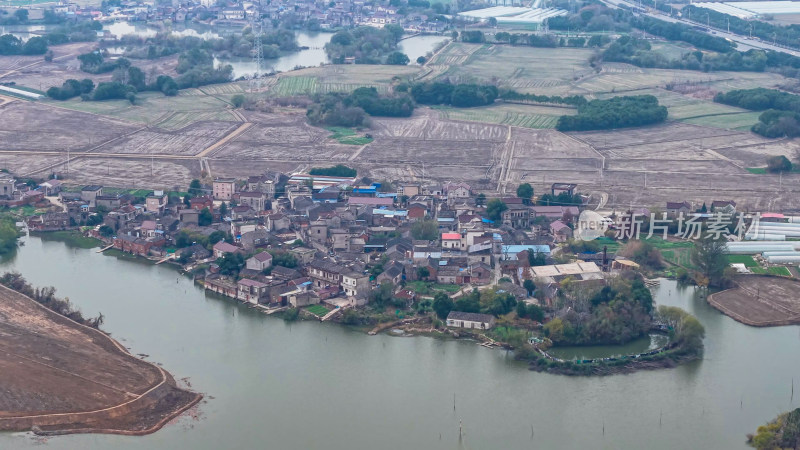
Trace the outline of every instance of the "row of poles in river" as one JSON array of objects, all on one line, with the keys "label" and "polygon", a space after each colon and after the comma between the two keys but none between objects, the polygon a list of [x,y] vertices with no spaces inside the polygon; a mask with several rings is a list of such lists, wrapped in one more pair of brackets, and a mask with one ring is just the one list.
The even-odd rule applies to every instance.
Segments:
[{"label": "row of poles in river", "polygon": [[[459,419],[459,441],[462,442],[464,433],[463,430],[463,423],[461,419]],[[790,407],[793,403],[794,391],[794,377],[791,380],[791,384]],[[659,415],[659,428],[661,428],[663,424],[663,409],[661,409]],[[456,395],[454,392],[453,397],[453,412],[456,413]],[[603,436],[605,435],[605,422],[603,417],[602,422],[602,427],[601,431]],[[531,424],[531,433],[530,438],[533,439],[535,435],[534,430],[533,424]],[[740,409],[743,409],[743,398],[740,398]],[[706,414],[705,413],[705,408],[703,408],[702,415]],[[442,439],[441,432],[439,438]]]}]

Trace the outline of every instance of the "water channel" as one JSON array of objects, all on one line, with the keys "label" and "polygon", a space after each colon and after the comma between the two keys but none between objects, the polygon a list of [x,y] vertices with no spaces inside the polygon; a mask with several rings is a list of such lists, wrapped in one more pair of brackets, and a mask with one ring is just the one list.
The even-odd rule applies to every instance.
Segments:
[{"label": "water channel", "polygon": [[[680,306],[695,314],[707,328],[705,359],[673,369],[599,378],[575,378],[530,372],[503,350],[487,349],[466,341],[447,341],[424,337],[368,336],[335,324],[304,322],[290,324],[248,309],[228,299],[212,297],[170,268],[71,247],[62,242],[30,236],[15,255],[0,264],[0,270],[18,270],[37,286],[53,285],[88,315],[106,314],[104,329],[136,353],[146,354],[179,378],[188,377],[194,389],[207,394],[198,419],[186,417],[150,436],[76,435],[50,438],[44,447],[28,433],[0,433],[0,448],[84,449],[88,448],[209,449],[229,448],[322,449],[462,449],[687,448],[720,449],[745,448],[745,434],[782,411],[798,406],[798,400],[789,401],[792,378],[800,384],[799,327],[759,329],[744,326],[710,308],[693,288],[679,289],[673,281],[663,281],[654,296],[658,303]],[[463,423],[464,437],[459,441],[459,422]]]}]

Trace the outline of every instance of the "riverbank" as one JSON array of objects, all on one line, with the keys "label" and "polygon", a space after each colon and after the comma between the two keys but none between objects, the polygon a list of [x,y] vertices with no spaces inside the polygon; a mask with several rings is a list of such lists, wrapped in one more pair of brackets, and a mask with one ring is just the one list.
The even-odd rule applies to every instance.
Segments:
[{"label": "riverbank", "polygon": [[[445,338],[393,337],[390,332],[371,336],[337,324],[274,320],[237,302],[204,293],[191,279],[153,265],[102,256],[94,250],[84,251],[31,236],[13,257],[3,261],[2,271],[22,272],[33,285],[56,287],[88,316],[106,315],[103,328],[134,354],[144,353],[171,372],[179,384],[184,377],[205,396],[197,414],[184,414],[156,433],[139,437],[104,434],[79,434],[42,439],[29,433],[0,433],[0,448],[27,450],[66,450],[99,448],[168,450],[179,449],[259,448],[265,442],[281,450],[308,449],[321,442],[331,450],[371,448],[448,450],[459,446],[459,422],[463,422],[463,448],[524,448],[532,445],[553,450],[582,448],[639,448],[644,441],[655,450],[681,448],[744,449],[744,431],[752,431],[782,411],[797,407],[798,397],[789,405],[791,378],[800,379],[800,359],[785,357],[786,346],[797,341],[797,327],[752,328],[733,321],[708,305],[700,291],[665,279],[653,294],[657,304],[683,307],[707,326],[705,359],[666,370],[641,371],[627,376],[575,377],[533,373],[507,351],[490,351],[468,340]],[[583,424],[576,433],[574,423]],[[663,426],[658,423],[663,409]]]},{"label": "riverbank", "polygon": [[[527,333],[528,338],[516,336],[514,340],[490,333],[477,333],[460,328],[449,328],[431,313],[419,313],[412,309],[397,317],[391,314],[392,308],[382,311],[371,308],[339,308],[331,304],[328,313],[338,312],[325,319],[369,335],[384,334],[395,336],[424,336],[445,339],[462,339],[475,341],[478,345],[489,348],[502,348],[513,351],[516,359],[529,362],[531,371],[577,376],[601,376],[630,373],[641,370],[652,370],[662,368],[673,368],[679,365],[702,357],[702,344],[698,352],[688,352],[672,343],[651,351],[623,356],[583,360],[563,360],[552,356],[527,341],[533,336],[539,336],[536,331],[526,328],[514,328],[514,330]],[[284,306],[268,308],[212,289],[207,289],[202,279],[193,278],[194,282],[203,287],[206,292],[212,292],[267,315],[274,313],[288,321],[304,320],[323,321],[323,316],[302,309],[296,310]],[[153,263],[158,259],[140,257],[112,249],[105,252],[109,256]],[[665,327],[654,331],[670,334]]]},{"label": "riverbank", "polygon": [[0,335],[4,336],[0,343],[0,381],[4,394],[0,400],[0,431],[30,431],[43,435],[90,433],[145,435],[157,431],[168,422],[199,402],[203,395],[180,388],[170,374],[156,365],[136,358],[114,339],[96,329],[78,323],[51,311],[31,298],[0,285]]},{"label": "riverbank", "polygon": [[611,358],[587,363],[577,361],[555,361],[542,356],[530,362],[529,369],[533,371],[572,376],[603,376],[633,373],[639,371],[675,368],[680,365],[702,358],[702,351],[690,351],[677,347],[657,353],[634,358],[630,357]]}]

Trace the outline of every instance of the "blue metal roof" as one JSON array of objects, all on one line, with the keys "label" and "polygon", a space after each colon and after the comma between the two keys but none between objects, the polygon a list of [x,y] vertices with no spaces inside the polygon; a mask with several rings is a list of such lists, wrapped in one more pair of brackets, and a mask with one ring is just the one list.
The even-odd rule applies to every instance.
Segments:
[{"label": "blue metal roof", "polygon": [[501,253],[515,254],[532,249],[536,252],[541,253],[550,254],[550,247],[546,245],[501,245]]}]

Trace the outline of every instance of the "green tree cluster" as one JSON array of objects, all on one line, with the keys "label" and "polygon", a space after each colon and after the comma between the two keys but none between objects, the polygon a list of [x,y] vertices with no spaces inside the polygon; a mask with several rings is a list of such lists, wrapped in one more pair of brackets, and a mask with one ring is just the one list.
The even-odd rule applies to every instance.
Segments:
[{"label": "green tree cluster", "polygon": [[670,328],[670,333],[671,341],[689,351],[698,351],[702,349],[705,332],[703,325],[693,316],[682,309],[678,307],[674,307],[662,305],[658,309],[658,317],[662,321]]},{"label": "green tree cluster", "polygon": [[239,271],[244,267],[245,263],[244,256],[239,253],[225,253],[222,257],[217,259],[216,263],[219,267],[221,275],[238,276]]},{"label": "green tree cluster", "polygon": [[15,250],[17,247],[18,240],[22,233],[17,228],[14,219],[8,216],[2,216],[0,219],[0,255],[5,255]]},{"label": "green tree cluster", "polygon": [[81,81],[73,79],[69,79],[64,82],[60,88],[53,86],[46,91],[46,95],[51,98],[58,100],[66,100],[77,96],[90,94],[93,90],[95,86],[91,79],[85,79]]},{"label": "green tree cluster", "polygon": [[779,155],[768,158],[767,163],[767,171],[774,173],[787,172],[791,172],[793,166],[791,161],[783,155]]},{"label": "green tree cluster", "polygon": [[336,166],[325,168],[312,168],[309,172],[310,175],[322,176],[341,177],[355,177],[357,173],[356,169],[351,168],[347,166],[340,164],[334,165]]},{"label": "green tree cluster", "polygon": [[777,418],[771,421],[765,425],[759,426],[755,435],[749,434],[747,442],[748,445],[759,450],[768,450],[795,449],[800,448],[800,407],[792,411],[780,414]]},{"label": "green tree cluster", "polygon": [[349,94],[337,93],[320,94],[315,95],[307,110],[307,118],[312,125],[327,125],[332,126],[355,127],[362,125],[368,114],[373,116],[396,117],[408,117],[413,113],[415,105],[411,97],[405,94],[387,95],[380,95],[375,87],[361,87]]},{"label": "green tree cluster", "polygon": [[434,299],[432,307],[436,313],[439,318],[443,320],[447,318],[448,314],[453,310],[454,304],[451,298],[446,293],[442,292],[438,292],[434,295]]},{"label": "green tree cluster", "polygon": [[518,302],[516,309],[517,316],[521,318],[529,318],[537,322],[542,323],[544,320],[544,310],[539,306],[535,304],[527,304],[524,302]]},{"label": "green tree cluster", "polygon": [[577,345],[600,344],[622,344],[645,335],[651,329],[653,304],[651,294],[642,281],[638,278],[633,280],[619,279],[595,292],[590,299],[590,307],[586,314],[579,314],[571,309],[563,315],[552,320],[544,327],[545,335],[557,344]]},{"label": "green tree cluster", "polygon": [[5,34],[0,37],[0,55],[42,55],[46,53],[48,49],[48,43],[46,37],[36,36],[31,38],[24,42],[22,40],[11,34]]},{"label": "green tree cluster", "polygon": [[389,55],[396,51],[398,42],[404,31],[400,25],[391,24],[380,28],[364,26],[349,30],[342,30],[333,35],[329,43],[325,44],[325,50],[329,58],[335,63],[345,63],[345,58],[353,57],[356,64],[385,64]]},{"label": "green tree cluster", "polygon": [[412,224],[410,232],[413,239],[433,241],[439,239],[439,232],[438,223],[434,220],[421,220],[423,221],[418,221]]},{"label": "green tree cluster", "polygon": [[503,212],[507,210],[508,206],[501,200],[497,198],[493,198],[488,201],[486,208],[486,212],[489,219],[496,222],[500,220]]},{"label": "green tree cluster", "polygon": [[527,93],[520,93],[514,90],[508,89],[501,89],[499,92],[498,97],[504,100],[515,101],[525,101],[541,103],[551,103],[578,106],[587,103],[587,101],[585,97],[578,95],[564,97],[558,96],[550,96]]},{"label": "green tree cluster", "polygon": [[574,131],[597,130],[649,125],[662,122],[667,119],[667,111],[666,107],[659,105],[657,97],[650,95],[616,97],[606,100],[593,100],[584,105],[578,107],[578,114],[571,116],[561,116],[558,120],[556,127],[559,131]]},{"label": "green tree cluster", "polygon": [[498,87],[491,85],[467,84],[452,84],[448,82],[442,82],[436,81],[430,82],[416,83],[410,86],[410,91],[411,95],[417,103],[432,105],[450,105],[458,107],[470,107],[483,106],[492,104],[499,95]]},{"label": "green tree cluster", "polygon": [[697,268],[698,272],[701,277],[698,281],[700,285],[723,287],[729,282],[726,272],[728,265],[728,254],[726,241],[723,239],[714,239],[714,236],[708,235],[696,241],[691,254],[691,260]]},{"label": "green tree cluster", "polygon": [[517,197],[523,199],[524,204],[529,204],[531,199],[534,194],[534,190],[530,183],[523,183],[518,186],[516,193]]}]

